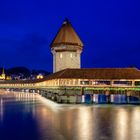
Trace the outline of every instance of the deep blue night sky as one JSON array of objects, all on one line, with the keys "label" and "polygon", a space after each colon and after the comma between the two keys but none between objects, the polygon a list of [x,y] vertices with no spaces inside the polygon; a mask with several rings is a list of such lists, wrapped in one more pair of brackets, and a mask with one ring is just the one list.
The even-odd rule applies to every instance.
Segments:
[{"label": "deep blue night sky", "polygon": [[140,4],[139,0],[69,0],[71,1],[63,0],[41,0],[37,1],[33,0],[1,0],[0,3],[0,65],[9,68],[15,66],[26,66],[32,69],[44,69],[52,72],[52,55],[50,52],[50,48],[49,46],[55,35],[62,23],[65,17],[68,17],[72,24],[75,29],[78,33],[84,43],[84,50],[82,56],[82,67],[124,67],[135,66],[140,68]]}]

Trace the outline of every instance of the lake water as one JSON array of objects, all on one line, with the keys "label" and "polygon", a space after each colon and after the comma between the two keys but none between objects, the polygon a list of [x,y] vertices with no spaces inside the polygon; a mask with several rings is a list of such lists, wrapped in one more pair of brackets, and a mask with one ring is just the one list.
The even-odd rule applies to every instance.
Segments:
[{"label": "lake water", "polygon": [[140,140],[140,106],[130,105],[62,105],[54,103],[44,98],[37,95],[32,94],[16,93],[9,93],[6,95],[0,95],[0,140]]}]

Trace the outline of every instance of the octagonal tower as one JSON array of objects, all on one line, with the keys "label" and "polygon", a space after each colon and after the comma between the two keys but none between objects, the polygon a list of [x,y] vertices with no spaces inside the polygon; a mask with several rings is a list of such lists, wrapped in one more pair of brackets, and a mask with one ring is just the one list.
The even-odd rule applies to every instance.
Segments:
[{"label": "octagonal tower", "polygon": [[65,19],[62,25],[51,44],[51,49],[53,56],[53,72],[55,72],[68,68],[80,68],[81,62],[81,53],[83,48],[83,44],[79,37],[73,28],[71,24],[68,20],[69,19]]}]

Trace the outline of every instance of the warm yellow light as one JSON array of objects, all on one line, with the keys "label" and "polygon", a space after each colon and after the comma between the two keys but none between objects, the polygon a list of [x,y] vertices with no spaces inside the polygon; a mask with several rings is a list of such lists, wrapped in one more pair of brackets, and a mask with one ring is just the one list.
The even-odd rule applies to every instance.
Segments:
[{"label": "warm yellow light", "polygon": [[11,80],[11,78],[12,77],[8,76],[7,75],[6,80]]},{"label": "warm yellow light", "polygon": [[39,74],[38,76],[37,74],[37,79],[43,79],[44,78],[43,75]]},{"label": "warm yellow light", "polygon": [[6,77],[5,72],[3,67],[2,74],[0,76],[0,80],[5,80]]}]

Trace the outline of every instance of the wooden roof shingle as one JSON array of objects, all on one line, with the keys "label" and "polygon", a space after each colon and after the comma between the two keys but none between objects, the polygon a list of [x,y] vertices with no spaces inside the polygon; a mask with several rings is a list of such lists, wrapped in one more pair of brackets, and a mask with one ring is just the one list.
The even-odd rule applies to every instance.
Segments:
[{"label": "wooden roof shingle", "polygon": [[66,69],[55,73],[48,76],[47,79],[69,78],[80,79],[140,79],[140,70],[139,70],[136,68],[83,68],[81,69]]},{"label": "wooden roof shingle", "polygon": [[49,80],[58,79],[90,79],[113,80],[125,80],[123,79],[129,80],[133,79],[134,80],[140,79],[140,70],[136,68],[83,68],[81,69],[65,69],[49,75],[45,78],[44,79],[32,80],[24,80],[4,81],[0,81],[0,84],[13,84],[20,83],[18,84],[31,83],[37,83]]},{"label": "wooden roof shingle", "polygon": [[83,46],[83,44],[78,35],[74,29],[71,24],[68,20],[69,19],[65,19],[65,20],[62,25],[55,37],[51,44],[51,47],[55,47],[59,45],[74,45],[78,46],[82,48]]}]

